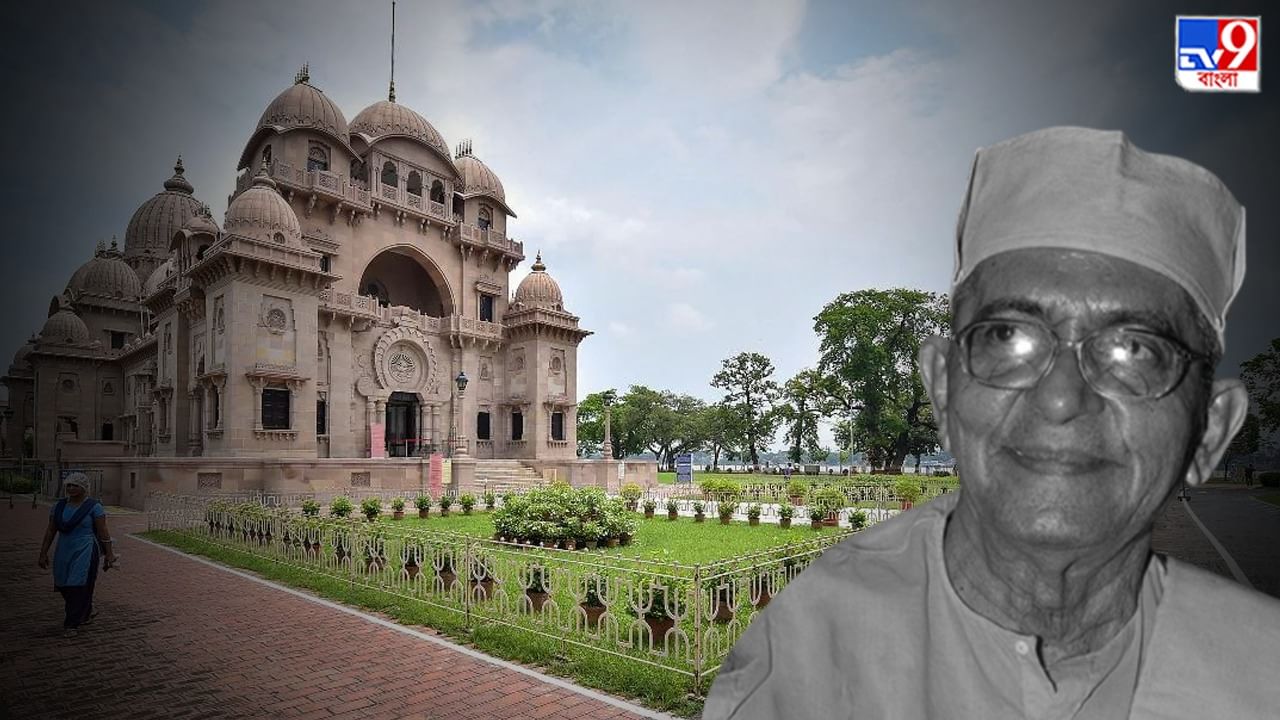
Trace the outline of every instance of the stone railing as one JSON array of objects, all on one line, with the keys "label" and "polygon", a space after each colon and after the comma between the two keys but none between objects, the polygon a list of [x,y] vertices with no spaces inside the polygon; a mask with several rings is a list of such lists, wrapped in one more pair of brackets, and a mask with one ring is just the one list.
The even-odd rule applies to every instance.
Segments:
[{"label": "stone railing", "polygon": [[491,228],[485,229],[474,225],[462,224],[459,228],[460,236],[463,241],[471,244],[492,247],[513,255],[523,256],[523,243],[512,240],[499,231]]},{"label": "stone railing", "polygon": [[331,288],[327,288],[319,293],[319,301],[322,309],[345,315],[375,319],[380,316],[380,308],[375,298],[351,293],[335,291]]},{"label": "stone railing", "polygon": [[387,203],[411,210],[420,215],[428,216],[447,222],[451,222],[455,219],[446,211],[445,204],[431,200],[427,196],[411,193],[405,188],[401,186],[378,183],[377,201]]},{"label": "stone railing", "polygon": [[448,327],[450,333],[475,337],[481,339],[500,340],[502,336],[502,324],[456,315],[451,315],[448,319],[449,323]]},{"label": "stone railing", "polygon": [[[345,201],[363,208],[370,207],[370,192],[355,181],[330,171],[306,170],[280,160],[275,160],[268,164],[268,175],[274,180],[285,184],[290,187],[307,191],[316,191],[327,196]],[[251,187],[255,176],[252,172],[237,177],[236,194]]]}]

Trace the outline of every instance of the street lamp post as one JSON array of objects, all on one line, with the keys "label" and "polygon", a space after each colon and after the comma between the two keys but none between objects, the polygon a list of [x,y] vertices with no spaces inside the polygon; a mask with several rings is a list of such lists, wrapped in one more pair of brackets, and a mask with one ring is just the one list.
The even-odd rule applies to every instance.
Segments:
[{"label": "street lamp post", "polygon": [[465,437],[459,432],[460,424],[460,413],[466,387],[469,381],[464,372],[460,371],[455,380],[457,395],[453,405],[452,419],[454,442],[453,456],[459,458],[466,458],[468,454],[468,445]]}]

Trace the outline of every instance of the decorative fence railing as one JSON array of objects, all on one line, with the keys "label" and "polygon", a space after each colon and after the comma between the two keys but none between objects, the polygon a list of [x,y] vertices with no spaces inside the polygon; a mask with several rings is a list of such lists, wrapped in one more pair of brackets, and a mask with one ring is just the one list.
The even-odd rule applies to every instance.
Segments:
[{"label": "decorative fence railing", "polygon": [[[806,497],[820,488],[834,488],[840,491],[849,505],[870,509],[887,510],[900,508],[903,499],[894,485],[888,483],[839,480],[834,482],[806,482]],[[733,495],[744,503],[770,503],[779,504],[787,500],[798,506],[804,504],[804,498],[791,497],[786,485],[779,483],[742,483]],[[706,492],[695,484],[654,485],[646,490],[645,495],[661,501],[671,498],[682,500],[719,500],[726,494],[721,491]],[[919,484],[920,495],[914,502],[922,503],[957,489],[956,484],[926,480]]]},{"label": "decorative fence railing", "polygon": [[[719,668],[726,654],[757,613],[823,551],[848,536],[847,532],[829,533],[810,540],[709,563],[690,565],[616,556],[601,552],[548,549],[449,532],[330,517],[307,517],[287,507],[270,507],[249,499],[235,505],[226,497],[153,494],[147,501],[150,529],[176,531],[200,540],[365,588],[370,588],[457,614],[467,628],[497,625],[655,667],[686,677],[695,693],[704,690],[707,677]],[[275,501],[288,506],[291,498],[277,495]]]}]

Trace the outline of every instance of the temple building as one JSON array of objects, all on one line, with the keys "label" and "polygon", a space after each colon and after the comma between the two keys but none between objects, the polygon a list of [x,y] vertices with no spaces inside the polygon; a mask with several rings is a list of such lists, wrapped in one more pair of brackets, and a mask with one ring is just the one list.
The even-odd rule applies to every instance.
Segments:
[{"label": "temple building", "polygon": [[101,245],[52,299],[44,326],[18,351],[3,381],[10,393],[5,446],[41,461],[100,468],[107,493],[118,482],[122,499],[149,482],[153,489],[224,489],[413,482],[431,452],[484,463],[530,473],[554,466],[577,478],[576,459],[577,348],[590,332],[582,329],[540,256],[512,294],[508,276],[526,257],[524,246],[507,233],[515,216],[498,176],[463,143],[453,152],[427,119],[390,97],[361,110],[351,119],[310,80],[307,67],[266,107],[236,163],[238,174],[221,227],[198,197],[179,160],[162,190],[138,207],[124,233],[123,247]]}]

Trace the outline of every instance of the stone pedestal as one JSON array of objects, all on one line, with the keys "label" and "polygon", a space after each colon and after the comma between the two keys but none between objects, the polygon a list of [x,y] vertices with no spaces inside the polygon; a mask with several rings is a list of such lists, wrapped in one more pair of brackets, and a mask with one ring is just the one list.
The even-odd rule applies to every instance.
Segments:
[{"label": "stone pedestal", "polygon": [[450,489],[459,496],[465,493],[477,494],[478,490],[476,482],[476,461],[468,457],[453,457],[451,465]]}]

